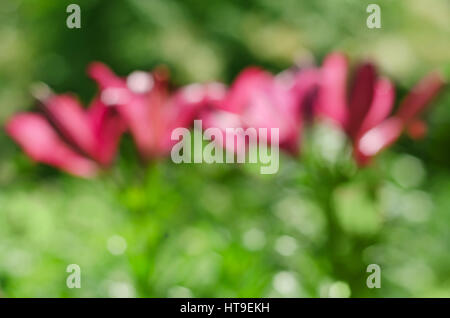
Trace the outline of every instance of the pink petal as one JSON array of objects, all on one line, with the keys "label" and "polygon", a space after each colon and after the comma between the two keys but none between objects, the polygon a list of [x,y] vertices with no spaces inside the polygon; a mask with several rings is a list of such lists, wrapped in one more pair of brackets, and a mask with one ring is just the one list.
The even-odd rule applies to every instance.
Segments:
[{"label": "pink petal", "polygon": [[201,112],[208,111],[208,109],[218,109],[219,105],[225,97],[226,89],[224,85],[219,83],[209,83],[205,84],[192,84],[181,88],[175,92],[160,110],[160,118],[161,124],[158,131],[159,135],[156,142],[155,146],[159,155],[163,156],[169,153],[176,141],[171,140],[171,135],[173,130],[180,127],[189,128],[192,124],[195,118],[199,118]]},{"label": "pink petal", "polygon": [[373,65],[368,63],[361,66],[357,69],[350,97],[349,104],[348,113],[347,130],[350,136],[355,137],[357,134],[364,120],[370,109],[372,102],[376,77],[375,69]]},{"label": "pink petal", "polygon": [[220,108],[220,104],[224,102],[227,95],[227,89],[225,85],[221,83],[217,82],[210,82],[212,83],[200,84],[191,84],[183,87],[176,91],[173,95],[173,99],[175,104],[180,105],[184,105],[190,108],[194,109],[199,110],[203,108],[212,108],[216,109]]},{"label": "pink petal", "polygon": [[156,152],[162,156],[168,154],[176,141],[171,140],[172,131],[176,128],[188,128],[192,125],[194,118],[196,118],[200,111],[206,104],[207,86],[200,84],[191,84],[191,85],[181,88],[171,96],[169,100],[165,101],[163,106],[159,110],[159,119],[157,124],[158,128],[157,130],[158,136],[156,138],[154,146]]},{"label": "pink petal", "polygon": [[102,63],[98,62],[94,62],[89,65],[88,69],[88,73],[90,77],[96,81],[101,89],[111,88],[125,88],[126,84],[125,80],[124,80],[113,73],[109,67]]},{"label": "pink petal", "polygon": [[369,160],[372,157],[395,142],[400,136],[402,132],[403,128],[403,124],[401,119],[395,117],[391,117],[380,124],[371,129],[364,134],[356,141],[355,146],[355,155],[356,159],[360,165],[366,164]]},{"label": "pink petal", "polygon": [[253,91],[264,87],[273,81],[273,78],[269,74],[258,68],[254,67],[248,67],[240,73],[233,83],[231,87],[228,95],[224,101],[224,109],[230,111],[238,113],[241,112],[246,105]]},{"label": "pink petal", "polygon": [[300,125],[300,113],[296,114],[292,114],[288,113],[288,109],[292,110],[295,107],[291,106],[294,102],[293,96],[291,95],[285,90],[272,84],[272,86],[266,88],[266,89],[254,90],[252,95],[248,101],[248,103],[241,114],[241,120],[246,127],[251,127],[256,129],[263,128],[268,129],[268,141],[271,138],[270,131],[273,128],[279,129],[279,133],[280,143],[282,143],[291,137],[294,130],[294,134],[299,133]]},{"label": "pink petal", "polygon": [[67,95],[55,95],[44,101],[45,108],[51,120],[62,134],[75,146],[85,153],[92,156],[95,152],[96,143],[95,138],[90,125],[88,117],[82,107],[74,97]]},{"label": "pink petal", "polygon": [[116,108],[105,106],[97,97],[94,101],[88,111],[88,115],[90,120],[91,126],[96,138],[96,149],[94,158],[102,164],[107,165],[111,163],[116,153],[121,134],[124,132],[125,127],[122,119],[118,114]]},{"label": "pink petal", "polygon": [[361,126],[359,133],[360,134],[364,133],[377,125],[387,118],[391,111],[393,107],[395,95],[395,89],[392,83],[387,79],[381,79],[376,82],[373,98],[371,105],[369,110]]},{"label": "pink petal", "polygon": [[[151,118],[150,107],[151,98],[148,94],[140,94],[132,92],[127,86],[126,81],[116,75],[104,64],[97,62],[90,65],[88,72],[91,77],[98,82],[100,90],[100,98],[101,102],[109,106],[116,106],[117,111],[131,132],[138,148],[143,157],[148,158],[151,154],[153,146],[154,132],[150,119]],[[105,150],[104,155],[97,155],[102,157],[104,161],[110,161],[114,147],[115,137],[105,141],[105,147],[110,150]],[[159,121],[158,116],[154,120]],[[153,86],[152,91],[156,88]]]},{"label": "pink petal", "polygon": [[318,113],[335,121],[343,127],[346,125],[348,113],[347,104],[347,97],[346,93],[347,87],[347,79],[348,65],[346,57],[342,54],[338,53],[329,54],[324,61],[321,71],[321,87],[319,92]]},{"label": "pink petal", "polygon": [[412,90],[406,97],[402,102],[398,111],[396,115],[406,123],[412,120],[420,114],[429,104],[432,100],[444,86],[445,82],[441,74],[437,72],[432,72],[423,78]]},{"label": "pink petal", "polygon": [[154,111],[151,115],[150,102],[148,96],[136,96],[125,104],[117,106],[117,110],[130,130],[139,151],[144,158],[149,158],[152,154],[154,136],[157,128],[152,125],[155,121],[158,125],[160,118]]},{"label": "pink petal", "polygon": [[290,112],[293,114],[301,114],[306,116],[305,120],[307,120],[314,116],[316,111],[315,107],[317,103],[317,94],[320,83],[320,71],[315,69],[310,69],[301,71],[295,76],[291,90],[295,100],[293,104],[295,109]]},{"label": "pink petal", "polygon": [[83,177],[91,177],[95,175],[97,171],[97,166],[93,161],[86,159],[70,149],[59,137],[55,132],[50,124],[40,115],[29,113],[23,113],[17,115],[10,119],[6,126],[7,133],[15,140],[32,159],[47,164],[52,165],[75,175]]}]

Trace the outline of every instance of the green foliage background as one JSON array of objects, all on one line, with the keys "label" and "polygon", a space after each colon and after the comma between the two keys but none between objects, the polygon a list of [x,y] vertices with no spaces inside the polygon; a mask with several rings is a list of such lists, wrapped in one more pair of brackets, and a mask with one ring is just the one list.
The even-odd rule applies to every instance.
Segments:
[{"label": "green foliage background", "polygon": [[[379,158],[372,167],[357,172],[339,132],[320,126],[309,129],[301,160],[283,156],[279,174],[263,177],[253,165],[175,165],[170,162],[157,162],[145,167],[140,164],[129,136],[122,141],[120,155],[113,170],[96,180],[81,180],[31,162],[4,133],[0,132],[0,295],[7,297],[189,297],[405,297],[450,297],[450,149],[450,94],[445,91],[429,114],[429,133],[425,140],[412,142],[405,138]],[[105,62],[123,76],[136,69],[150,69],[159,64],[169,65],[175,87],[196,81],[219,80],[228,83],[247,65],[260,65],[276,73],[290,66],[296,61],[321,60],[330,50],[346,51],[355,61],[370,58],[380,66],[380,72],[396,80],[398,100],[426,72],[436,68],[450,75],[450,6],[447,0],[360,1],[356,0],[283,1],[263,0],[248,1],[150,0],[78,0],[82,13],[82,29],[66,28],[66,6],[74,1],[35,0],[2,0],[0,4],[0,123],[19,110],[32,109],[33,103],[28,86],[37,81],[45,82],[58,92],[74,91],[86,102],[93,98],[96,85],[85,76],[86,65],[95,59]],[[382,29],[366,28],[366,7],[370,2],[381,5]],[[380,289],[367,289],[366,284],[366,267],[374,262],[382,268],[382,285]],[[66,288],[66,266],[73,263],[81,265],[82,289]],[[114,254],[123,242],[118,236],[127,241],[124,253]]]}]

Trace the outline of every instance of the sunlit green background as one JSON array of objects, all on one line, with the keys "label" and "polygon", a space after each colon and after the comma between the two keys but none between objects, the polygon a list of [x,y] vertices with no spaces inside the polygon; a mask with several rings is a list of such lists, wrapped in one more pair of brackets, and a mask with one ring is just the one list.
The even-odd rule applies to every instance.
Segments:
[{"label": "sunlit green background", "polygon": [[[168,161],[141,166],[129,136],[123,139],[117,163],[109,173],[95,180],[81,180],[30,161],[2,131],[0,135],[0,296],[11,297],[408,297],[450,297],[450,94],[446,90],[428,115],[429,135],[423,140],[413,142],[404,138],[366,170],[357,171],[349,158],[335,153],[346,153],[342,135],[322,125],[311,128],[300,160],[283,156],[279,174],[264,177],[252,165],[176,165]],[[427,71],[438,69],[448,76],[450,68],[450,3],[446,0],[339,0],[230,1],[160,0],[1,0],[0,5],[0,124],[19,110],[32,109],[34,102],[28,89],[36,80],[45,82],[58,92],[75,91],[85,103],[94,97],[96,85],[84,75],[87,64],[95,59],[105,62],[122,76],[136,69],[147,70],[161,64],[168,65],[175,87],[197,81],[219,80],[228,83],[247,65],[260,65],[274,72],[313,59],[318,63],[332,50],[346,51],[353,61],[370,58],[379,65],[381,73],[394,79],[399,100]],[[66,24],[66,6],[73,2],[81,6],[82,29],[67,29]],[[366,7],[370,2],[381,5],[382,29],[368,29]],[[366,266],[374,263],[381,265],[381,289],[366,288]],[[78,264],[81,268],[81,289],[66,288],[67,264]]]}]

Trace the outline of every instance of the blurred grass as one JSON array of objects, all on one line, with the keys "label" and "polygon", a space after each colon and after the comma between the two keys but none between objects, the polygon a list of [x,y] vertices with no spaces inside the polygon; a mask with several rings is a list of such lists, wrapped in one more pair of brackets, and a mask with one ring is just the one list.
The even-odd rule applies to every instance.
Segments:
[{"label": "blurred grass", "polygon": [[[326,127],[314,133],[300,163],[291,158],[284,157],[277,176],[261,176],[251,168],[225,165],[175,165],[168,162],[141,167],[128,137],[123,140],[116,168],[101,178],[89,181],[76,179],[44,166],[31,163],[4,133],[0,132],[0,295],[11,297],[141,296],[160,297],[260,297],[375,296],[390,297],[413,296],[450,296],[449,250],[450,164],[450,94],[446,91],[429,114],[430,130],[425,140],[415,143],[404,139],[369,169],[357,172],[347,158],[328,153],[330,137],[337,142],[340,137]],[[58,92],[74,91],[87,103],[93,96],[96,87],[85,75],[86,64],[98,59],[109,64],[121,75],[136,69],[149,69],[159,64],[168,64],[175,85],[214,79],[229,83],[246,65],[257,64],[275,72],[313,58],[319,62],[330,50],[343,50],[355,59],[371,58],[380,65],[380,72],[396,79],[398,100],[426,72],[437,67],[448,74],[450,59],[450,9],[447,0],[377,1],[382,8],[382,30],[371,30],[365,27],[367,1],[207,1],[120,1],[78,0],[82,10],[82,30],[71,30],[65,27],[67,1],[37,0],[3,0],[0,4],[0,123],[13,113],[33,106],[28,86],[36,81],[44,81]],[[365,287],[365,265],[377,263],[382,267],[382,289],[372,290]],[[68,289],[65,284],[67,264],[80,264],[82,275],[82,289]],[[337,210],[337,234],[330,225],[329,207]]]}]

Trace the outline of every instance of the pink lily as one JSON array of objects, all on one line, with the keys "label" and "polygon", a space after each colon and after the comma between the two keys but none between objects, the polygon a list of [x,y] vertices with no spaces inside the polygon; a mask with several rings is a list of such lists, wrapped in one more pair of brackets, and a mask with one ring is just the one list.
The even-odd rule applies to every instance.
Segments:
[{"label": "pink lily", "polygon": [[27,155],[36,161],[54,166],[72,174],[83,177],[92,177],[99,171],[100,167],[108,166],[114,158],[120,136],[123,130],[120,119],[115,113],[113,109],[107,107],[96,98],[88,109],[84,110],[76,98],[70,95],[55,95],[51,94],[42,99],[44,114],[25,112],[13,116],[6,124],[6,131],[23,149]]},{"label": "pink lily", "polygon": [[377,77],[374,66],[369,63],[363,64],[357,68],[352,87],[347,97],[347,91],[348,63],[346,57],[339,53],[332,53],[326,57],[321,70],[321,85],[316,106],[316,113],[320,116],[324,116],[331,119],[343,128],[351,139],[354,147],[355,158],[359,165],[366,165],[372,157],[396,141],[404,130],[408,129],[413,136],[423,133],[424,125],[419,116],[437,94],[444,84],[442,77],[436,73],[431,73],[420,82],[402,102],[397,112],[392,116],[388,118],[392,111],[394,103],[395,93],[394,87],[388,79]]},{"label": "pink lily", "polygon": [[118,111],[129,128],[141,155],[145,159],[155,158],[166,156],[177,141],[170,140],[173,129],[180,127],[189,127],[200,109],[207,104],[221,98],[224,91],[223,86],[217,83],[203,84],[194,84],[181,88],[170,96],[168,88],[168,74],[166,70],[161,68],[150,73],[139,71],[132,73],[126,78],[117,77],[106,65],[99,63],[94,63],[90,66],[89,74],[99,85],[102,100],[108,105],[117,105]]}]

